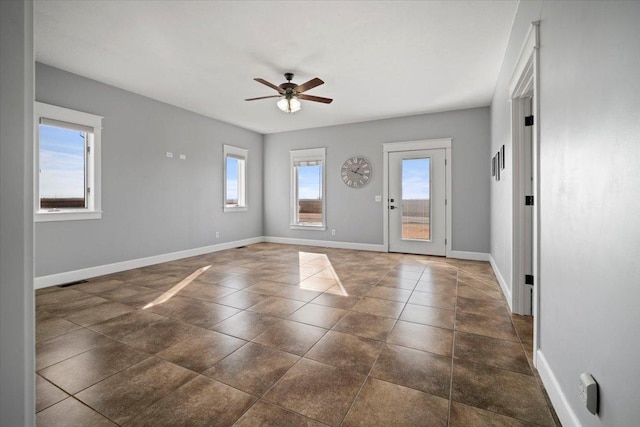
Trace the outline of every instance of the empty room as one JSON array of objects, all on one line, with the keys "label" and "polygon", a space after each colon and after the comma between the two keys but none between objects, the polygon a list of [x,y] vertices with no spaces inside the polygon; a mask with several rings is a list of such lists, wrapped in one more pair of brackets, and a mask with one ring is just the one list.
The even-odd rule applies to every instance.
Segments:
[{"label": "empty room", "polygon": [[640,337],[640,197],[640,1],[150,1],[2,0],[0,6],[0,426],[12,426],[638,426],[638,396]]}]

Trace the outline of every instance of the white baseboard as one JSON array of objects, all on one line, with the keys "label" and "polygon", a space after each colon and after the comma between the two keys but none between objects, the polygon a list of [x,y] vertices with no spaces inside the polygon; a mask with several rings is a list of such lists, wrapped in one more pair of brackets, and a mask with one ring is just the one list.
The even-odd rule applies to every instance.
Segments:
[{"label": "white baseboard", "polygon": [[491,265],[495,275],[500,285],[504,295],[507,301],[510,311],[513,312],[513,304],[511,291],[509,288],[496,263],[492,256],[489,253],[489,261]]},{"label": "white baseboard", "polygon": [[556,377],[541,350],[539,349],[536,354],[537,358],[537,365],[536,367],[558,417],[564,427],[581,427],[581,424],[565,396]]},{"label": "white baseboard", "polygon": [[125,261],[66,272],[44,276],[36,277],[34,281],[34,285],[35,289],[73,282],[112,273],[143,267],[151,265],[219,251],[257,243],[264,242],[264,237],[258,237],[229,242],[197,248]]},{"label": "white baseboard", "polygon": [[318,240],[278,237],[264,236],[264,242],[290,244],[297,245],[347,249],[381,252],[386,252],[384,245],[370,244],[357,243],[338,241],[332,241]]},{"label": "white baseboard", "polygon": [[484,261],[490,261],[490,254],[477,252],[457,251],[453,250],[451,253],[451,257],[453,258],[465,260]]},{"label": "white baseboard", "polygon": [[[262,236],[191,249],[120,262],[38,277],[34,281],[34,287],[37,289],[86,279],[99,276],[175,260],[262,242],[333,248],[382,252],[386,252],[384,245],[347,242],[290,238],[282,237]],[[500,275],[490,255],[485,253],[460,251],[452,251],[452,258],[469,260],[490,261],[501,285],[505,291],[504,281]],[[510,294],[508,299],[510,301]]]}]

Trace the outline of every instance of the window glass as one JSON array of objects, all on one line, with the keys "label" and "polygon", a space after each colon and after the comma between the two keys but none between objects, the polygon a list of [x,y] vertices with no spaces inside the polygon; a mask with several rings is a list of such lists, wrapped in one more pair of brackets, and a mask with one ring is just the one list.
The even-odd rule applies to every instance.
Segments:
[{"label": "window glass", "polygon": [[323,225],[323,219],[322,181],[322,164],[314,164],[312,165],[301,165],[297,167],[297,183],[298,205],[299,206],[297,222],[312,225]]},{"label": "window glass", "polygon": [[431,215],[430,206],[430,178],[431,174],[430,169],[430,158],[419,158],[415,159],[402,159],[402,238],[416,240],[430,240],[430,219]]},{"label": "window glass", "polygon": [[40,124],[39,129],[40,138],[39,167],[40,177],[39,181],[40,209],[86,208],[86,163],[87,141],[90,134],[85,132]]},{"label": "window glass", "polygon": [[247,186],[246,179],[248,150],[228,145],[224,145],[224,193],[223,208],[224,212],[243,211],[247,210]]}]

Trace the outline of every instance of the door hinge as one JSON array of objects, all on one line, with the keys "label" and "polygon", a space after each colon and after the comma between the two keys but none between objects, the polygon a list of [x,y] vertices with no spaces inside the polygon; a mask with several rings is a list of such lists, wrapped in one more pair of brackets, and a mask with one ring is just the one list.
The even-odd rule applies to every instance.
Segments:
[{"label": "door hinge", "polygon": [[445,199],[445,206],[447,206],[448,201],[449,200]]},{"label": "door hinge", "polygon": [[90,154],[91,150],[91,148],[88,144],[87,146],[87,153]]},{"label": "door hinge", "polygon": [[525,126],[533,126],[534,124],[534,116],[532,115],[528,116],[525,116]]},{"label": "door hinge", "polygon": [[526,274],[525,277],[525,284],[528,285],[534,285],[534,276],[529,274]]},{"label": "door hinge", "polygon": [[449,239],[445,238],[445,247],[448,243],[448,240]]},{"label": "door hinge", "polygon": [[534,196],[532,195],[529,195],[525,196],[525,205],[528,206],[533,206],[534,204]]},{"label": "door hinge", "polygon": [[91,188],[89,187],[87,187],[87,194],[89,195],[91,191]]},{"label": "door hinge", "polygon": [[445,167],[447,164],[447,160],[445,157]]}]

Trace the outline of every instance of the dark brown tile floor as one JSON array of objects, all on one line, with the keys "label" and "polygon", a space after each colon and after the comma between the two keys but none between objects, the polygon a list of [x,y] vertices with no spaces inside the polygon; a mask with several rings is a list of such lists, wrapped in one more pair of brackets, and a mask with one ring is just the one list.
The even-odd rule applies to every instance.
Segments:
[{"label": "dark brown tile floor", "polygon": [[488,263],[419,256],[304,247],[263,243],[109,275],[66,287],[52,287],[36,291],[37,325],[36,337],[37,419],[38,426],[96,426],[100,425],[159,426],[555,426],[559,424],[532,364],[532,323],[529,317],[511,315]]}]

